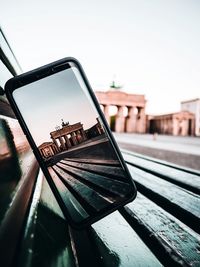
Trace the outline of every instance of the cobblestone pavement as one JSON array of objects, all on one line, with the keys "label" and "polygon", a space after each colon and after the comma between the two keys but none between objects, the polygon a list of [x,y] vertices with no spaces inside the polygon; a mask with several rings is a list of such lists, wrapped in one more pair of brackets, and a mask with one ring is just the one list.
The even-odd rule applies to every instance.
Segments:
[{"label": "cobblestone pavement", "polygon": [[182,166],[191,168],[193,169],[200,170],[200,137],[185,137],[163,136],[157,136],[156,141],[152,135],[127,134],[114,134],[117,141],[120,147],[131,151],[145,155],[177,164]]}]

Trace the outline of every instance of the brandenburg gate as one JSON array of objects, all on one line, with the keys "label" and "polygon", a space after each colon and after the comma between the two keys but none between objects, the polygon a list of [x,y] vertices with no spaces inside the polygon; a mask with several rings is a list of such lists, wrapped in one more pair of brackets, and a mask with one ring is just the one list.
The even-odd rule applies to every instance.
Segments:
[{"label": "brandenburg gate", "polygon": [[83,129],[83,125],[79,122],[72,125],[65,125],[60,129],[55,130],[57,131],[50,132],[50,134],[52,141],[55,145],[58,150],[65,150],[82,142],[86,140],[87,138],[85,133]]},{"label": "brandenburg gate", "polygon": [[[115,119],[114,129],[111,129],[117,132],[125,132],[146,133],[146,122],[145,107],[146,103],[145,96],[136,94],[130,94],[120,91],[108,90],[110,91],[103,92],[99,91],[95,92],[95,94],[100,104],[103,108],[103,111],[109,125],[111,122],[111,118],[109,112],[110,107],[113,106],[117,107],[117,113]],[[127,109],[127,116],[123,115],[125,114],[125,109]]]},{"label": "brandenburg gate", "polygon": [[50,157],[62,151],[67,150],[72,147],[86,140],[87,138],[84,130],[83,129],[83,125],[79,122],[72,125],[69,125],[69,123],[64,123],[63,121],[62,126],[62,128],[58,127],[55,131],[50,132],[50,136],[52,140],[52,142],[46,142],[42,144],[38,147],[43,157],[46,158]]}]

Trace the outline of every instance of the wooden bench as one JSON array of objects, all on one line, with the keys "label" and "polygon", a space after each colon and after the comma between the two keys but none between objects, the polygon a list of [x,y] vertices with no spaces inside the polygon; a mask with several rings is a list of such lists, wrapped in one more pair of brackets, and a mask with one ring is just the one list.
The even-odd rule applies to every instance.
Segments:
[{"label": "wooden bench", "polygon": [[[40,171],[28,144],[22,132],[6,99],[3,95],[0,99],[0,172],[1,176],[0,191],[0,201],[1,205],[0,216],[0,266],[6,267],[11,266],[21,267],[48,266],[56,267],[65,266],[86,267],[95,266],[107,267],[170,266],[200,266],[200,199],[199,195],[200,183],[200,173],[195,171],[144,156],[124,150],[122,152],[129,169],[138,189],[136,200],[82,231],[77,231],[69,227],[45,179]],[[95,172],[87,160],[79,161],[66,159],[58,164],[57,168],[68,167],[72,176],[77,172],[88,173],[102,178],[106,174],[113,175],[111,166],[114,162],[105,167],[101,161]],[[18,67],[13,55],[3,51],[2,45],[0,66],[11,76],[17,73],[13,70]],[[97,184],[98,190],[104,190],[101,185]],[[6,46],[6,38],[1,36]],[[120,183],[120,174],[116,175]],[[90,185],[90,181],[86,181],[87,185]],[[9,78],[5,76],[3,81]],[[53,170],[58,177],[58,168],[57,173]]]}]

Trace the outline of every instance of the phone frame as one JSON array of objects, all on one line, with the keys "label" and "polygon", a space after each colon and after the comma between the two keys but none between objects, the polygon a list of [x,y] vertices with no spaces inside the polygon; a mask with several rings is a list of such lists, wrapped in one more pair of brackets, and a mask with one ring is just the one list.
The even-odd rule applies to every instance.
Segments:
[{"label": "phone frame", "polygon": [[[5,85],[5,92],[7,97],[19,123],[25,134],[35,156],[48,182],[51,189],[54,194],[63,213],[70,225],[76,229],[81,229],[88,226],[97,221],[135,199],[137,192],[137,190],[132,178],[122,156],[122,155],[114,138],[106,120],[95,95],[92,89],[81,65],[78,60],[72,57],[67,57],[60,60],[54,62],[33,70],[14,77],[8,80]],[[27,126],[19,109],[18,108],[12,95],[13,92],[17,89],[28,84],[47,77],[64,70],[75,66],[79,71],[87,88],[89,94],[94,103],[96,109],[100,117],[109,139],[127,175],[127,177],[132,185],[133,190],[130,196],[123,201],[117,204],[111,204],[100,214],[92,218],[88,218],[79,223],[74,222],[70,215],[54,182],[45,165],[41,155]]]}]

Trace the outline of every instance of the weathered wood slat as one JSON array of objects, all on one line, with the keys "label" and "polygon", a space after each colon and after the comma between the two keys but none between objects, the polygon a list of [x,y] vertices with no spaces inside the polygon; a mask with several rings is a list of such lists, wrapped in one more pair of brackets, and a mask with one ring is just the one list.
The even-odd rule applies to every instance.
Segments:
[{"label": "weathered wood slat", "polygon": [[70,175],[58,167],[57,166],[53,166],[53,168],[65,184],[69,186],[68,188],[70,191],[70,189],[74,191],[79,197],[80,198],[79,201],[80,202],[82,198],[83,203],[81,203],[84,207],[84,204],[90,206],[93,210],[94,212],[98,212],[98,211],[103,209],[106,208],[109,203],[109,201],[108,200],[104,198],[104,196],[100,194],[91,188],[77,180],[78,179],[75,179]]},{"label": "weathered wood slat", "polygon": [[56,186],[59,190],[60,195],[67,208],[68,209],[70,214],[74,221],[78,222],[77,223],[89,217],[89,215],[79,202],[77,200],[67,188],[52,168],[49,168],[50,174]]},{"label": "weathered wood slat", "polygon": [[147,244],[151,246],[151,248],[161,261],[167,266],[200,266],[200,236],[173,216],[168,213],[150,200],[143,196],[139,192],[135,201],[127,205],[123,210],[122,214],[127,218],[129,222],[138,232],[141,238],[147,240]]},{"label": "weathered wood slat", "polygon": [[115,212],[92,225],[92,227],[94,230],[91,234],[94,244],[101,259],[102,266],[107,267],[112,267],[118,266],[118,267],[149,266],[163,266],[159,261],[154,255],[151,251],[151,249],[147,247],[130,226],[126,221],[118,212]]},{"label": "weathered wood slat", "polygon": [[128,167],[133,179],[136,183],[139,190],[148,197],[160,205],[174,215],[180,219],[189,226],[196,231],[200,232],[200,199],[198,195],[197,195],[170,183],[170,182],[166,181],[133,166],[128,164]]},{"label": "weathered wood slat", "polygon": [[[66,221],[49,186],[44,177],[43,176],[42,183],[42,188],[41,193],[39,192],[35,192],[33,201],[30,207],[30,211],[23,235],[22,243],[18,250],[17,257],[18,255],[18,264],[13,265],[16,267],[36,267],[40,266],[47,267],[63,266],[68,267],[77,267],[75,263],[75,259],[72,250],[71,243],[71,239],[69,235],[68,226]],[[35,191],[39,191],[38,188]]]},{"label": "weathered wood slat", "polygon": [[135,157],[143,159],[148,161],[153,162],[160,164],[164,166],[169,166],[167,167],[173,168],[177,170],[180,170],[189,173],[194,174],[200,176],[200,171],[187,167],[180,165],[174,164],[174,163],[163,160],[156,158],[141,154],[131,151],[130,151],[126,149],[121,149],[122,154],[127,154],[133,156],[133,158]]},{"label": "weathered wood slat", "polygon": [[40,170],[37,180],[36,184],[35,189],[29,211],[25,224],[24,230],[22,236],[23,234],[23,236],[19,246],[18,244],[18,254],[17,259],[15,263],[15,266],[25,267],[29,267],[30,266],[30,262],[32,262],[34,254],[33,255],[34,249],[34,238],[37,219],[37,212],[39,201],[41,194],[43,178],[43,174]]},{"label": "weathered wood slat", "polygon": [[97,174],[92,173],[87,171],[81,170],[77,168],[71,167],[61,163],[57,163],[57,165],[71,174],[74,175],[84,181],[85,181],[89,182],[91,186],[95,185],[99,187],[100,188],[104,189],[107,193],[111,193],[117,196],[121,196],[122,197],[127,194],[130,190],[130,186],[127,183],[116,180],[111,179],[107,177]]},{"label": "weathered wood slat", "polygon": [[96,158],[92,159],[93,158],[89,159],[75,158],[73,158],[69,157],[71,158],[67,158],[65,159],[70,159],[70,161],[81,163],[86,163],[98,165],[102,165],[106,166],[104,165],[111,166],[120,166],[119,161],[117,160],[112,160],[94,159]]},{"label": "weathered wood slat", "polygon": [[196,174],[193,174],[173,168],[154,162],[137,157],[130,154],[124,153],[123,155],[125,160],[132,165],[148,172],[154,174],[171,182],[181,186],[195,193],[196,193],[200,194],[200,176]]},{"label": "weathered wood slat", "polygon": [[78,230],[78,231],[70,227],[69,226],[69,230],[71,241],[72,246],[75,259],[76,267],[104,267],[100,264],[100,260],[102,256],[103,255],[98,255],[94,245],[89,234],[89,231],[90,227],[87,228],[82,230]]},{"label": "weathered wood slat", "polygon": [[43,180],[42,190],[39,202],[37,216],[36,232],[35,233],[36,239],[35,243],[36,253],[35,258],[38,258],[32,263],[34,263],[32,267],[36,267],[40,266],[49,267],[61,266],[66,267],[77,267],[76,262],[75,256],[73,252],[73,245],[69,231],[69,227],[65,217],[64,216],[56,199],[45,178]]},{"label": "weathered wood slat", "polygon": [[121,167],[114,166],[100,165],[95,165],[88,162],[89,163],[86,163],[74,162],[69,159],[65,159],[60,161],[62,163],[70,165],[68,166],[76,167],[80,169],[90,171],[98,174],[102,174],[107,176],[108,178],[109,176],[112,177],[113,179],[117,179],[118,178],[124,180],[124,175],[125,175]]},{"label": "weathered wood slat", "polygon": [[36,181],[39,168],[37,162],[33,159],[32,165],[24,176],[19,184],[16,192],[8,210],[7,211],[1,223],[0,228],[0,262],[2,266],[6,267],[11,265],[14,259],[16,252],[17,247],[21,232],[23,229],[23,227],[30,201],[33,193],[34,187]]}]

